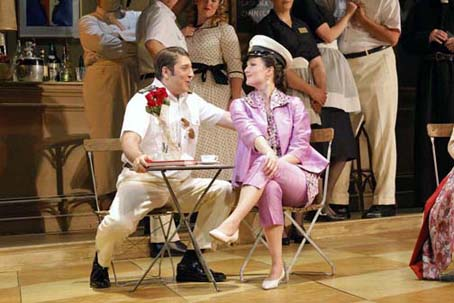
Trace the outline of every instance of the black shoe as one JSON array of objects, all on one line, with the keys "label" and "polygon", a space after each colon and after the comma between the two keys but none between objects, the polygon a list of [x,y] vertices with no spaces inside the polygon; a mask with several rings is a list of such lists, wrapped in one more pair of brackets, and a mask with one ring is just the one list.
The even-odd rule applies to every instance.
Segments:
[{"label": "black shoe", "polygon": [[351,218],[351,215],[349,209],[347,205],[343,205],[331,204],[328,206],[330,207],[332,211],[334,211],[337,218],[343,218],[340,220],[346,220]]},{"label": "black shoe", "polygon": [[[179,282],[209,282],[209,281],[201,265],[198,260],[194,260],[188,261],[183,259],[177,266],[177,270],[176,281]],[[225,282],[226,278],[225,274],[221,272],[216,272],[210,269],[211,272],[216,282]]]},{"label": "black shoe", "polygon": [[[186,251],[187,248],[185,244],[180,241],[175,241],[177,242],[173,242],[169,243],[169,246],[172,257],[179,256],[183,256]],[[150,255],[153,259],[157,256],[164,245],[164,243],[149,243],[150,251]],[[168,251],[166,249],[164,252],[164,257],[169,257]]]},{"label": "black shoe", "polygon": [[362,216],[362,218],[380,218],[384,217],[395,216],[396,214],[396,206],[394,205],[372,205]]},{"label": "black shoe", "polygon": [[[301,243],[304,238],[294,226],[292,226],[291,230],[290,228],[289,236],[290,240],[291,240],[295,243]],[[306,231],[305,230],[304,226],[301,226],[304,231]],[[305,242],[308,243],[310,242]]]},{"label": "black shoe", "polygon": [[[335,213],[331,214],[332,213],[321,213],[318,218],[318,222],[328,222],[341,221],[345,220],[343,217],[339,216]],[[310,221],[312,221],[316,213],[316,211],[311,211],[307,213],[305,217],[305,220]]]},{"label": "black shoe", "polygon": [[98,262],[97,255],[96,253],[93,263],[93,265],[90,277],[90,287],[99,289],[104,288],[108,288],[111,286],[109,277],[108,268],[106,267],[102,267]]},{"label": "black shoe", "polygon": [[288,237],[283,237],[282,240],[282,244],[283,246],[287,246],[290,245],[290,238]]}]

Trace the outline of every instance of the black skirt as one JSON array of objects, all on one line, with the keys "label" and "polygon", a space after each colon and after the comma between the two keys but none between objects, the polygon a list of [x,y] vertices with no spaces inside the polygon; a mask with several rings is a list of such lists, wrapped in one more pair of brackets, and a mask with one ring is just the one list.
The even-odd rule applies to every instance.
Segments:
[{"label": "black skirt", "polygon": [[[349,161],[357,158],[357,151],[356,142],[351,125],[349,114],[344,111],[343,110],[331,107],[323,107],[320,117],[321,117],[322,125],[313,124],[312,129],[327,128],[334,128],[334,139],[332,145],[331,158],[331,162]],[[326,156],[328,145],[326,144],[313,144],[314,148],[321,153]]]}]

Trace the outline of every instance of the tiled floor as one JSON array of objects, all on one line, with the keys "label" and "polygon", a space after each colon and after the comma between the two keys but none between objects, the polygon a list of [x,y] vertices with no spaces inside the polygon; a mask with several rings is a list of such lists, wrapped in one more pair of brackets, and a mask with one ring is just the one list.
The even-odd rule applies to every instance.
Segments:
[{"label": "tiled floor", "polygon": [[[96,291],[88,288],[88,280],[90,265],[86,258],[62,265],[32,265],[0,271],[0,303],[69,302],[205,302],[209,301],[230,303],[245,302],[325,302],[378,302],[382,303],[409,302],[454,302],[454,284],[436,282],[418,281],[407,266],[418,230],[414,228],[396,232],[358,236],[326,238],[317,241],[337,266],[337,274],[333,277],[315,273],[328,270],[327,266],[320,258],[311,246],[306,247],[294,269],[298,273],[292,276],[287,284],[282,284],[277,290],[263,291],[260,287],[261,281],[266,274],[269,266],[269,258],[267,252],[263,247],[259,247],[247,269],[246,283],[240,283],[238,273],[244,257],[248,250],[249,245],[235,246],[206,254],[206,259],[213,269],[225,272],[228,276],[228,281],[220,284],[221,292],[216,293],[211,285],[206,283],[196,283],[180,284],[171,282],[170,278],[172,273],[169,260],[164,261],[162,271],[166,281],[150,279],[134,293],[129,292],[129,287],[113,287],[106,291]],[[140,275],[141,269],[148,265],[149,259],[135,259],[130,261],[118,261],[115,267],[122,282],[134,280]],[[297,248],[294,244],[284,248],[285,257],[289,258]],[[156,275],[157,271],[153,270],[151,275]]]}]

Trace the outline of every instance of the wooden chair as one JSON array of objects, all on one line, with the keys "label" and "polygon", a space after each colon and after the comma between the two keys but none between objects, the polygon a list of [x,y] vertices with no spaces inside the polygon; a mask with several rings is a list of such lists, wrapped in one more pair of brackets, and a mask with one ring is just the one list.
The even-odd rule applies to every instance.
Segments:
[{"label": "wooden chair", "polygon": [[438,124],[429,123],[428,125],[427,123],[427,133],[430,138],[432,146],[432,152],[435,174],[435,175],[437,186],[439,185],[439,177],[437,160],[436,153],[435,142],[435,138],[449,138],[451,135],[454,125],[454,123],[450,123]]},{"label": "wooden chair", "polygon": [[[101,209],[97,187],[94,165],[94,153],[103,152],[111,152],[122,151],[121,143],[119,138],[108,138],[104,139],[86,139],[83,143],[88,158],[91,176],[96,207],[95,214],[97,215],[99,223],[101,223],[102,219],[109,214],[109,211]],[[158,218],[161,227],[150,231],[151,234],[160,230],[162,230],[166,244],[170,242],[170,223],[168,224],[166,229],[161,219],[162,216],[171,215],[173,220],[174,210],[167,206],[165,206],[160,208],[154,209],[147,214],[150,216]],[[158,276],[161,277],[161,263],[165,253],[163,248],[159,254],[153,259],[153,266],[159,258],[159,269]],[[170,257],[173,275],[173,280],[175,280],[175,268],[168,245],[164,245],[168,254]],[[111,262],[112,271],[114,276],[115,283],[116,285],[125,286],[119,284],[117,278],[113,262]],[[129,237],[127,241],[130,241]]]},{"label": "wooden chair", "polygon": [[[286,280],[288,280],[293,268],[307,240],[314,248],[317,252],[327,263],[331,269],[330,273],[326,273],[329,275],[335,275],[335,265],[315,242],[311,237],[312,230],[316,222],[326,203],[329,172],[329,164],[324,173],[323,180],[322,197],[320,202],[312,204],[306,207],[284,207],[284,214],[290,221],[293,226],[300,232],[303,237],[303,241],[300,243],[296,252],[288,265],[285,269],[286,273]],[[312,130],[311,137],[311,143],[328,143],[327,158],[329,160],[331,156],[331,146],[334,135],[334,130],[330,128]],[[240,270],[240,281],[244,282],[244,271],[258,244],[261,242],[267,246],[266,241],[263,236],[264,231],[261,227],[257,234],[253,245],[245,259]],[[315,211],[315,214],[307,230],[306,230],[292,217],[291,213],[300,213],[305,214],[311,211]],[[256,206],[253,211],[259,211]]]}]

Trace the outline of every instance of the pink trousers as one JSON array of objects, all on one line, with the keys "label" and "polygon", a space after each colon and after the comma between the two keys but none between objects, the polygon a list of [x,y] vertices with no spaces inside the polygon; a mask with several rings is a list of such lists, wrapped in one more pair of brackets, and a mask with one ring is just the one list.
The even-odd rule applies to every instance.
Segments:
[{"label": "pink trousers", "polygon": [[266,160],[266,156],[259,156],[253,163],[242,185],[249,185],[260,189],[264,188],[263,193],[258,203],[260,223],[262,227],[268,227],[274,225],[284,225],[283,206],[300,207],[305,205],[307,201],[307,192],[306,177],[302,169],[296,165],[283,161],[279,160],[277,170],[273,177],[269,178],[264,174],[263,169]]}]

